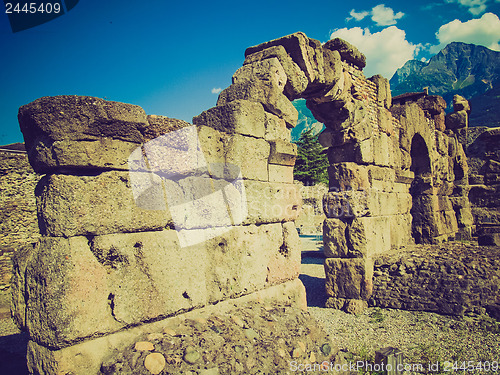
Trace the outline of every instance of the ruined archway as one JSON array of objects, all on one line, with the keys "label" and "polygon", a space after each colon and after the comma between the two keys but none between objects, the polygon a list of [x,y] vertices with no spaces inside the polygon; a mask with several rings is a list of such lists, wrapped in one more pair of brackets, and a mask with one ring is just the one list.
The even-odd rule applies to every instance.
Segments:
[{"label": "ruined archway", "polygon": [[432,194],[432,177],[430,160],[428,148],[422,136],[417,133],[412,139],[410,152],[411,162],[410,170],[414,173],[414,178],[410,188],[410,193],[412,197],[412,208],[410,212],[412,216],[412,236],[417,244],[424,243],[432,243],[432,237],[429,228],[429,215],[432,215],[432,206],[426,205],[427,195]]}]

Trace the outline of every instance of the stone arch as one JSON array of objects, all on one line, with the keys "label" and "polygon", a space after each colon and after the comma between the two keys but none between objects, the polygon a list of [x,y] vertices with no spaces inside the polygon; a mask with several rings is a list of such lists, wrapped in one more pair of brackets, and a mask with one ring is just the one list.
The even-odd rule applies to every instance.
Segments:
[{"label": "stone arch", "polygon": [[432,213],[432,207],[426,204],[427,196],[432,189],[432,174],[431,163],[429,153],[429,149],[423,137],[418,132],[412,138],[410,151],[411,161],[410,169],[415,175],[410,187],[410,193],[412,197],[412,207],[410,211],[412,218],[412,236],[417,244],[422,243],[428,243],[432,242],[432,236],[429,227],[429,222],[428,218]]},{"label": "stone arch", "polygon": [[431,164],[429,154],[429,149],[423,137],[417,132],[412,139],[410,151],[411,161],[411,165],[410,170],[415,174],[415,178],[418,176],[422,176],[422,177],[431,175],[432,171],[431,168]]}]

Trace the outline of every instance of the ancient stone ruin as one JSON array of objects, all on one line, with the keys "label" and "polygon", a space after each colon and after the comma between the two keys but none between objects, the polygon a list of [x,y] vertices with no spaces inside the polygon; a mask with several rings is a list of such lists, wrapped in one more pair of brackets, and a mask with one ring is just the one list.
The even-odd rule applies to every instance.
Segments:
[{"label": "ancient stone ruin", "polygon": [[305,304],[304,288],[298,278],[300,267],[300,243],[294,223],[302,202],[292,178],[297,148],[290,141],[290,128],[295,126],[298,114],[291,101],[303,97],[316,118],[327,126],[319,140],[328,151],[330,187],[322,202],[327,218],[323,223],[327,306],[355,312],[364,306],[373,294],[374,257],[412,243],[437,243],[451,239],[470,237],[473,223],[468,196],[468,167],[458,130],[467,128],[467,105],[458,98],[455,112],[445,116],[445,102],[440,97],[417,93],[392,99],[388,81],[380,76],[364,78],[365,57],[354,47],[339,39],[322,44],[300,32],[246,49],[244,65],[233,74],[233,83],[220,94],[217,105],[194,118],[192,124],[146,113],[138,106],[79,96],[45,97],[19,108],[19,120],[24,136],[30,162],[36,172],[45,174],[36,188],[40,241],[16,256],[13,288],[15,321],[29,333],[28,361],[30,372],[48,374],[65,373],[84,374],[97,373],[101,362],[115,349],[121,349],[151,327],[162,327],[172,317],[192,310],[252,299],[266,299],[299,305]]}]

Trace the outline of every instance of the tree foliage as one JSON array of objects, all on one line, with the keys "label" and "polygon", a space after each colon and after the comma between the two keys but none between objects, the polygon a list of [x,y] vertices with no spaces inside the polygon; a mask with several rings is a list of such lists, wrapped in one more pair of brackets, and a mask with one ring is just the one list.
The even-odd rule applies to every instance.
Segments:
[{"label": "tree foliage", "polygon": [[306,185],[313,185],[320,182],[328,184],[328,176],[327,172],[328,162],[326,154],[322,153],[323,148],[318,141],[318,135],[314,135],[314,129],[310,129],[303,132],[296,143],[298,148],[297,153],[298,153],[296,163],[295,162],[294,175],[295,179],[302,182]]}]

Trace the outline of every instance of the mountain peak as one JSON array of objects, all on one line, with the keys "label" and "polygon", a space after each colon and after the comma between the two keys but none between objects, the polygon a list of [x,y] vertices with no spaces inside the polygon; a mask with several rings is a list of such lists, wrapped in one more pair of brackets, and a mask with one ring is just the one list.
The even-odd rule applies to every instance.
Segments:
[{"label": "mountain peak", "polygon": [[392,95],[396,96],[408,92],[417,92],[422,91],[424,87],[428,87],[430,94],[443,96],[447,103],[450,104],[454,95],[458,94],[468,99],[484,93],[495,85],[495,82],[500,82],[500,53],[482,46],[460,42],[452,42],[446,46],[426,63],[415,60],[408,60],[394,75],[390,80]]}]

